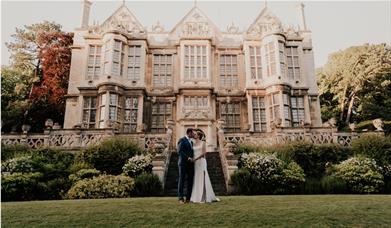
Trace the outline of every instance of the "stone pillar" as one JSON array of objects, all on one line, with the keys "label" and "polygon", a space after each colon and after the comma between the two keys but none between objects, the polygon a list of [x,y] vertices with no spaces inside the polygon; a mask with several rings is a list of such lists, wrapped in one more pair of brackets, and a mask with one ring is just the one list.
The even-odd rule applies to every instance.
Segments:
[{"label": "stone pillar", "polygon": [[301,31],[306,31],[307,29],[305,17],[304,10],[305,5],[302,2],[297,5],[298,13],[298,18],[299,26]]}]

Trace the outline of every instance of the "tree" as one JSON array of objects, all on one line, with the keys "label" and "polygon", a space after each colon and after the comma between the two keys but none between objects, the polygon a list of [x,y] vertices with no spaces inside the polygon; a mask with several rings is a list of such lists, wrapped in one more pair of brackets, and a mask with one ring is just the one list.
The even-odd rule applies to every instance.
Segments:
[{"label": "tree", "polygon": [[[362,113],[375,110],[362,110],[363,107],[370,107],[367,103],[374,99],[390,99],[386,98],[374,97],[374,95],[380,93],[384,94],[384,91],[388,91],[388,95],[390,89],[387,77],[391,71],[391,53],[390,48],[384,44],[372,45],[367,44],[360,46],[354,46],[330,55],[327,64],[317,72],[320,95],[321,100],[322,110],[335,115],[339,112],[339,120],[348,123],[351,121],[353,112],[358,112],[358,118],[363,118]],[[379,113],[375,114],[370,117],[384,117]]]},{"label": "tree", "polygon": [[13,126],[20,127],[21,124],[26,123],[32,125],[31,131],[41,131],[43,127],[45,119],[50,118],[57,122],[63,122],[63,117],[65,109],[64,96],[66,92],[68,81],[71,57],[71,45],[73,42],[73,34],[61,31],[61,25],[52,22],[44,21],[44,22],[26,26],[23,29],[17,28],[16,33],[12,35],[15,41],[5,44],[11,54],[11,66],[2,67],[2,91],[6,91],[6,96],[2,96],[2,117],[3,131],[8,131]]}]

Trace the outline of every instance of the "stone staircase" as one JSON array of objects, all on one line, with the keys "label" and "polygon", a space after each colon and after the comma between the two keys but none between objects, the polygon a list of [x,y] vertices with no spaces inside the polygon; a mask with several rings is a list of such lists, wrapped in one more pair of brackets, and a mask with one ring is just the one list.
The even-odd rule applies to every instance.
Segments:
[{"label": "stone staircase", "polygon": [[[217,196],[226,195],[227,193],[221,162],[220,158],[220,154],[217,152],[209,152],[206,156],[207,161],[207,165],[208,171],[214,191]],[[177,196],[177,183],[179,171],[178,170],[178,155],[176,152],[172,152],[170,160],[166,180],[164,192],[165,196]]]}]

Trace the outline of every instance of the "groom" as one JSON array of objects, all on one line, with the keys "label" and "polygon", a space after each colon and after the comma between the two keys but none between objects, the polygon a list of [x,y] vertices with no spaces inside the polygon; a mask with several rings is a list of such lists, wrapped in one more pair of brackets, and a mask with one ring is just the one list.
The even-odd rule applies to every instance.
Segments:
[{"label": "groom", "polygon": [[186,132],[186,136],[180,139],[178,143],[178,152],[179,156],[178,163],[179,170],[178,189],[178,193],[179,203],[184,203],[184,183],[186,177],[187,183],[186,202],[189,202],[191,197],[193,182],[194,172],[194,168],[193,157],[194,155],[192,138],[194,138],[194,133],[193,129],[189,128]]}]

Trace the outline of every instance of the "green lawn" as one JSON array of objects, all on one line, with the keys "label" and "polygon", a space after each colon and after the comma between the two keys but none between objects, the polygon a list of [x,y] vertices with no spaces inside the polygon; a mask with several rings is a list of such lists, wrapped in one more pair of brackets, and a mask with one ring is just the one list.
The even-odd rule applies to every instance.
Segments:
[{"label": "green lawn", "polygon": [[303,196],[238,196],[222,197],[221,202],[209,204],[191,204],[179,205],[175,198],[137,198],[119,199],[85,200],[43,201],[1,203],[2,212],[1,219],[2,227],[70,227],[136,227],[147,226],[151,227],[196,226],[210,227],[214,226],[235,227],[257,227],[261,226],[298,227],[391,227],[391,195],[317,195]]}]

